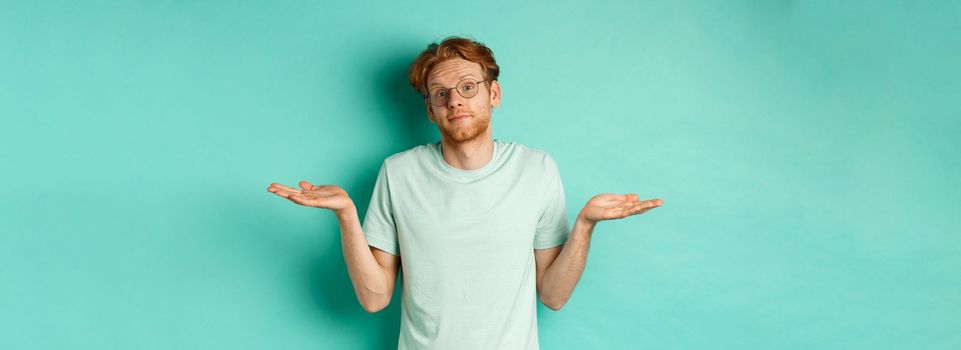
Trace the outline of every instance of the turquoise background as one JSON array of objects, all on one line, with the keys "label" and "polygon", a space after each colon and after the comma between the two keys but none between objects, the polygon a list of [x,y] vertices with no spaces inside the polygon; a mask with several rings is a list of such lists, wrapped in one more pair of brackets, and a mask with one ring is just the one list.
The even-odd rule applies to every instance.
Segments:
[{"label": "turquoise background", "polygon": [[355,298],[342,258],[336,221],[330,212],[295,205],[264,191],[270,182],[293,184],[302,179],[344,186],[365,213],[379,165],[389,155],[439,138],[417,96],[406,84],[406,66],[428,43],[452,34],[469,35],[491,46],[502,68],[503,105],[493,115],[494,137],[549,151],[558,162],[566,188],[570,219],[594,193],[613,192],[663,198],[665,206],[639,216],[598,225],[587,269],[570,302],[557,313],[539,305],[540,344],[547,349],[961,349],[961,156],[961,3],[954,1],[824,1],[576,2],[507,2],[116,1],[0,2],[0,180],[0,349],[388,349],[397,346],[400,295],[382,313],[366,314]]}]

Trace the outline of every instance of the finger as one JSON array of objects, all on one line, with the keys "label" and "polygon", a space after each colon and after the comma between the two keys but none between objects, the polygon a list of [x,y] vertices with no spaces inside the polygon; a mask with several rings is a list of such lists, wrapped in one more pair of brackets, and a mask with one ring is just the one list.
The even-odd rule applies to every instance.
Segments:
[{"label": "finger", "polygon": [[275,194],[286,198],[293,194],[302,194],[302,190],[294,189],[284,186],[273,186],[268,188],[268,192],[274,193]]},{"label": "finger", "polygon": [[300,192],[300,189],[293,188],[282,184],[276,183],[272,183],[268,189],[268,191],[273,192],[275,192],[279,190],[282,190],[290,192]]},{"label": "finger", "polygon": [[267,190],[272,193],[279,194],[288,195],[294,193],[302,193],[302,191],[298,189],[295,189],[287,187],[269,187]]},{"label": "finger", "polygon": [[315,190],[317,186],[314,185],[306,181],[303,181],[303,180],[299,182],[299,185],[302,189],[307,190]]},{"label": "finger", "polygon": [[639,201],[639,197],[638,194],[635,193],[625,194],[624,199],[625,201],[634,202]]},{"label": "finger", "polygon": [[325,197],[307,194],[308,195],[300,194],[293,194],[289,199],[294,202],[305,206],[316,207],[321,208],[325,208],[329,207],[330,203],[329,198]]},{"label": "finger", "polygon": [[632,206],[650,208],[660,206],[662,202],[658,199],[653,199],[651,200],[638,201],[636,202],[630,203]]},{"label": "finger", "polygon": [[661,205],[657,202],[652,200],[647,200],[649,201],[638,202],[638,207],[644,210],[647,210],[655,208]]},{"label": "finger", "polygon": [[656,207],[660,205],[659,202],[658,202],[654,200],[649,200],[641,202],[641,205],[646,208],[651,208]]},{"label": "finger", "polygon": [[274,192],[273,193],[281,197],[288,198],[293,195],[302,195],[302,193],[298,191],[296,192],[289,191],[283,190],[279,190]]},{"label": "finger", "polygon": [[630,215],[642,214],[643,213],[659,206],[661,202],[658,200],[648,200],[650,201],[645,201],[638,204],[634,206],[630,209]]},{"label": "finger", "polygon": [[301,194],[293,194],[286,198],[293,202],[302,205],[308,205],[309,199],[305,196]]}]

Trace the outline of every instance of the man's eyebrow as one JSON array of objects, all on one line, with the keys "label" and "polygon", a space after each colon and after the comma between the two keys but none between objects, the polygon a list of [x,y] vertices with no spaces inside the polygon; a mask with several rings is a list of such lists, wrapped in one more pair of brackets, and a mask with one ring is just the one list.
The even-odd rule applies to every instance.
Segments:
[{"label": "man's eyebrow", "polygon": [[[473,73],[466,73],[457,78],[457,81],[459,81],[467,77],[471,77],[476,79],[477,78],[473,76]],[[432,88],[436,86],[441,86],[441,84],[435,82],[430,84],[429,83],[428,89]]]}]

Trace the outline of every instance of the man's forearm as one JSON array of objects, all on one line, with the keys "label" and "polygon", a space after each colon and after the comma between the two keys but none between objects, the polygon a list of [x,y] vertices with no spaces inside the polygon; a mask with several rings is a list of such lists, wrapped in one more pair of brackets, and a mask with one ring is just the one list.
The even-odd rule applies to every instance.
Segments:
[{"label": "man's forearm", "polygon": [[356,294],[360,302],[365,309],[374,310],[382,308],[391,297],[390,293],[391,289],[387,282],[387,277],[383,269],[374,257],[363,232],[356,209],[352,207],[336,214],[340,225],[342,246],[346,266]]},{"label": "man's forearm", "polygon": [[543,276],[540,291],[540,298],[546,305],[555,310],[560,309],[569,299],[585,268],[593,230],[596,224],[583,219],[579,214],[569,238],[558,255]]}]

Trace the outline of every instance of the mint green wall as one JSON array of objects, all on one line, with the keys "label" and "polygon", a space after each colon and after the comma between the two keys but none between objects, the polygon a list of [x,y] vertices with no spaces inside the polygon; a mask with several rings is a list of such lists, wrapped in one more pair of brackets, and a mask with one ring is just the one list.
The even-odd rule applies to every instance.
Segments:
[{"label": "mint green wall", "polygon": [[559,312],[539,308],[541,345],[547,349],[961,349],[961,161],[961,5],[956,1],[709,1],[674,3],[618,1],[548,3],[480,2],[335,4],[303,1],[66,1],[62,2],[4,1],[0,9],[0,152],[3,165],[0,214],[0,349],[382,349],[395,347],[399,323],[399,297],[382,313],[367,315],[356,302],[342,258],[336,221],[329,212],[296,206],[264,191],[270,182],[293,184],[302,179],[342,185],[365,212],[378,166],[386,156],[438,138],[417,96],[406,86],[405,67],[427,43],[451,34],[471,35],[492,47],[502,67],[503,105],[493,114],[494,136],[549,151],[561,166],[571,218],[593,193],[618,192],[665,199],[664,206],[646,214],[598,226],[586,272],[569,304]]}]

